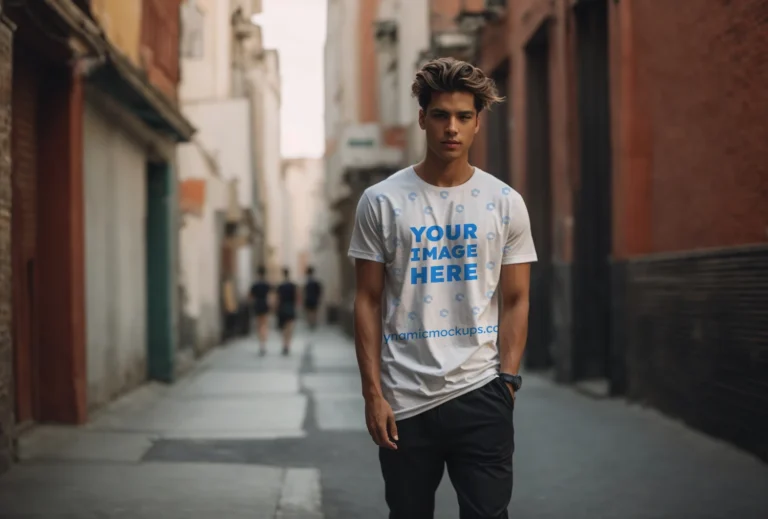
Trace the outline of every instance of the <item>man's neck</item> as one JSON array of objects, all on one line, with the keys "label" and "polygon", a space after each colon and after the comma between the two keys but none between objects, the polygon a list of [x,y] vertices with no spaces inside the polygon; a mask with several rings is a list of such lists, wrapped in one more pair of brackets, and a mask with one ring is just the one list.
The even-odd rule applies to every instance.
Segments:
[{"label": "man's neck", "polygon": [[473,173],[474,169],[469,163],[466,156],[450,162],[443,161],[428,152],[425,159],[414,167],[415,172],[427,183],[440,187],[453,187],[463,184],[469,180]]}]

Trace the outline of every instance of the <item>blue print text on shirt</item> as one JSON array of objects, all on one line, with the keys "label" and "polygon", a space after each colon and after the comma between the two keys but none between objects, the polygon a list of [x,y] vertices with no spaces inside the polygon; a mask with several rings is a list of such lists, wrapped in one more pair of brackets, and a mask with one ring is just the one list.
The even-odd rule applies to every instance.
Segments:
[{"label": "blue print text on shirt", "polygon": [[[438,283],[477,280],[477,262],[468,262],[466,258],[478,258],[477,243],[467,243],[471,240],[477,240],[477,225],[472,223],[466,223],[445,226],[411,227],[415,243],[420,246],[411,248],[411,262],[419,262],[448,260],[448,264],[425,266],[412,266],[410,272],[410,280],[413,285],[424,283]],[[449,243],[445,244],[446,239]]]},{"label": "blue print text on shirt", "polygon": [[471,337],[476,335],[491,334],[497,334],[499,329],[498,325],[491,325],[487,326],[460,327],[424,330],[423,329],[411,331],[383,334],[383,339],[386,344],[393,340],[398,340],[402,341],[443,337],[459,337],[466,336]]}]

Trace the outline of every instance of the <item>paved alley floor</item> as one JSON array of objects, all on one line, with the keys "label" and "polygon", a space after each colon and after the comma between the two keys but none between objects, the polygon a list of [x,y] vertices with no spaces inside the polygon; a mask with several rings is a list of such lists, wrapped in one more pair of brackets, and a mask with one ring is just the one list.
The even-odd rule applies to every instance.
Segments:
[{"label": "paved alley floor", "polygon": [[[330,327],[310,335],[300,326],[292,355],[281,357],[277,332],[273,332],[268,355],[259,358],[257,343],[252,339],[237,341],[214,351],[189,375],[173,386],[147,385],[93,417],[91,423],[81,428],[40,427],[21,441],[25,461],[0,478],[0,518],[161,518],[352,519],[387,518],[376,448],[365,429],[359,379],[352,342]],[[719,518],[762,519],[768,516],[768,466],[730,446],[697,433],[650,410],[626,404],[622,399],[594,399],[529,374],[516,402],[515,483],[510,518],[586,519]],[[446,474],[438,491],[436,519],[458,518],[455,495]]]}]

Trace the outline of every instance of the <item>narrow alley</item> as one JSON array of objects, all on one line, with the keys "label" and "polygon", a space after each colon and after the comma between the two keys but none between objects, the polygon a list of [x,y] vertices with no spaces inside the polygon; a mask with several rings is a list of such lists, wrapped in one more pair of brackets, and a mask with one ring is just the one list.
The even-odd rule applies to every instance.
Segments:
[{"label": "narrow alley", "polygon": [[[353,519],[387,517],[376,449],[365,428],[353,343],[338,330],[326,326],[312,335],[301,325],[291,357],[280,356],[278,338],[273,334],[267,356],[259,357],[255,339],[239,339],[209,354],[192,373],[172,386],[147,385],[112,404],[83,427],[40,427],[19,446],[23,461],[0,479],[0,508],[3,519],[112,517],[149,518]],[[650,411],[617,399],[597,399],[555,384],[544,377],[526,374],[526,382],[517,399],[515,473],[511,517],[538,518],[764,518],[768,505],[768,467],[751,456]],[[458,517],[455,496],[446,474],[438,492],[436,518]]]}]

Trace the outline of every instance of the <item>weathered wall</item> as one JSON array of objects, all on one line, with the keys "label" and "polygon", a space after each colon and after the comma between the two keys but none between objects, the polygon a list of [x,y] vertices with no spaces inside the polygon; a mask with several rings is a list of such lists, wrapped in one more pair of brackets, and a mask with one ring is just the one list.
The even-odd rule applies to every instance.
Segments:
[{"label": "weathered wall", "polygon": [[[11,100],[12,78],[12,32],[6,21],[0,18],[0,474],[8,469],[12,460],[12,441],[13,437],[14,407],[11,322],[12,318],[11,293],[11,208],[12,204],[11,187]],[[0,1],[0,13],[2,13],[2,1]]]},{"label": "weathered wall", "polygon": [[103,404],[122,392],[145,380],[147,347],[146,336],[146,243],[145,238],[147,157],[144,148],[121,128],[117,126],[90,102],[85,109],[85,158],[84,162],[86,241],[86,287],[88,402],[91,407]]},{"label": "weathered wall", "polygon": [[689,1],[673,9],[660,0],[621,2],[612,12],[612,44],[617,73],[613,93],[622,117],[616,112],[614,176],[617,185],[614,215],[618,258],[614,278],[614,347],[622,356],[620,365],[626,369],[625,385],[628,396],[648,403],[707,432],[729,440],[768,460],[765,377],[768,372],[768,347],[765,312],[768,307],[768,251],[766,229],[768,218],[768,93],[764,87],[768,79],[768,65],[764,58],[768,5],[761,1],[723,2],[715,0]]},{"label": "weathered wall", "polygon": [[94,17],[104,30],[107,37],[135,66],[141,66],[140,55],[143,1],[99,0],[91,0],[91,11]]}]

